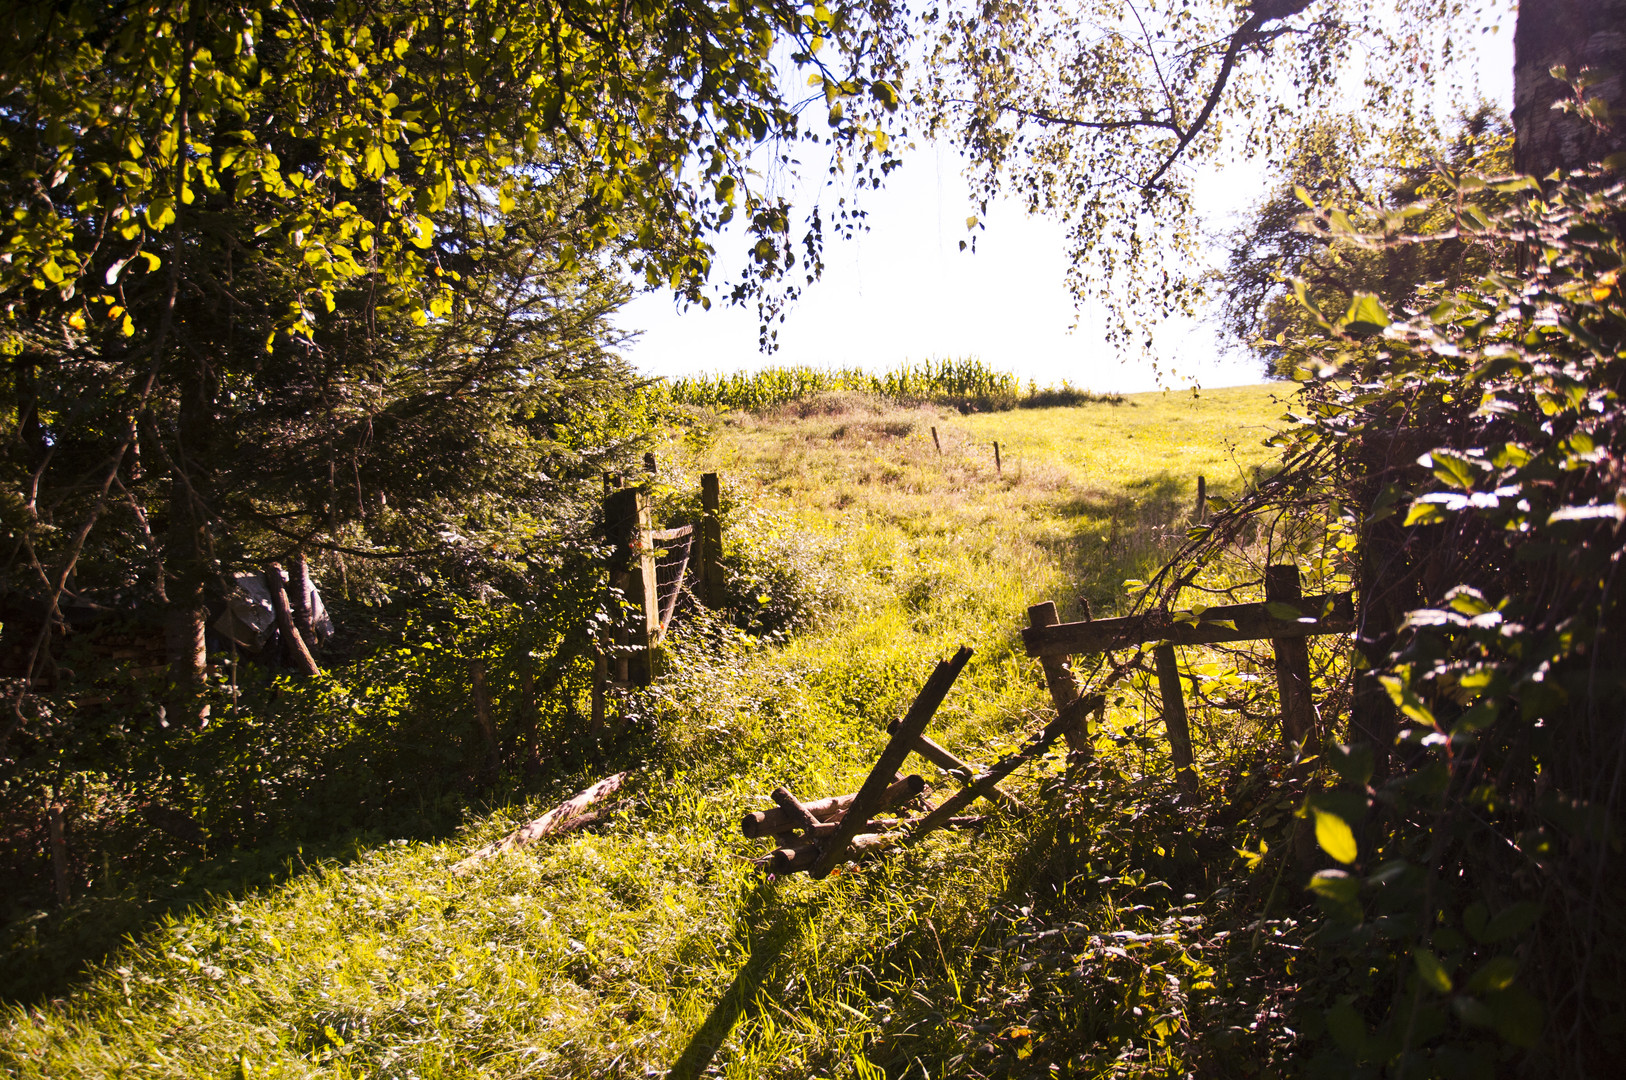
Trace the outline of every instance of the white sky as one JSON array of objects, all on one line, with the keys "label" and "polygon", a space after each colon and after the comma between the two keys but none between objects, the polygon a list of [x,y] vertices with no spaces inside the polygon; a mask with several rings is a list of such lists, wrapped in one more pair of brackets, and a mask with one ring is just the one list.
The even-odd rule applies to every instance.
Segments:
[{"label": "white sky", "polygon": [[[1098,391],[1134,392],[1159,386],[1149,363],[1138,357],[1121,358],[1102,340],[1098,311],[1077,313],[1065,286],[1065,236],[1059,223],[1029,215],[1018,202],[990,205],[975,253],[958,250],[972,206],[957,151],[946,145],[922,144],[908,151],[881,191],[862,191],[871,230],[848,242],[827,233],[824,276],[804,292],[779,329],[779,352],[760,354],[756,306],[677,310],[669,293],[643,293],[623,310],[617,323],[642,335],[622,352],[645,374],[662,376],[746,370],[781,364],[882,370],[929,358],[973,356],[998,369],[1047,385],[1064,381]],[[1164,386],[1226,386],[1262,381],[1261,362],[1242,352],[1222,353],[1217,326],[1179,320],[1156,330],[1156,352],[1166,372]],[[1211,228],[1248,209],[1262,192],[1266,178],[1244,162],[1224,171],[1209,169],[1197,185],[1199,207]],[[1512,23],[1482,40],[1478,65],[1482,89],[1490,99],[1511,107]],[[728,258],[742,246],[725,238],[718,242],[721,281],[730,281],[739,263]]]}]

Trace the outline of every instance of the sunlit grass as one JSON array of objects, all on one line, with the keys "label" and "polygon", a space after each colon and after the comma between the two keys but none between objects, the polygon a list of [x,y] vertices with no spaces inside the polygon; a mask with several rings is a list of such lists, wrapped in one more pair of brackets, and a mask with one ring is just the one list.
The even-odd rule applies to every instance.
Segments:
[{"label": "sunlit grass", "polygon": [[[449,842],[384,844],[237,900],[221,901],[143,936],[60,1001],[9,1014],[0,1035],[0,1068],[9,1076],[600,1076],[695,1075],[710,1065],[735,1077],[812,1077],[859,1071],[884,1052],[901,1072],[913,1052],[934,1077],[976,1017],[975,983],[1004,978],[982,951],[1002,939],[995,913],[1023,902],[1043,821],[997,826],[981,836],[943,835],[907,853],[827,881],[766,881],[746,860],[762,847],[739,836],[737,820],[783,782],[807,798],[852,790],[933,664],[964,642],[978,651],[931,730],[971,760],[990,761],[1046,716],[1048,698],[1017,637],[1029,603],[1054,598],[1069,617],[1087,597],[1099,612],[1120,602],[1122,579],[1141,575],[1182,536],[1199,472],[1215,491],[1235,491],[1271,456],[1260,444],[1281,410],[1262,387],[1190,395],[1138,395],[1123,403],[976,415],[848,397],[821,411],[727,415],[707,441],[688,434],[661,448],[663,499],[676,501],[706,469],[723,473],[731,543],[765,544],[834,591],[813,628],[777,644],[711,646],[695,625],[673,641],[671,674],[631,709],[646,738],[641,759],[606,762],[592,773],[636,769],[630,801],[611,825],[501,857],[465,879],[448,875],[451,863],[596,776],[586,772],[524,804],[495,808]],[[921,1015],[921,1041],[909,1042],[892,1017]],[[1038,799],[1031,773],[1012,786]]]}]

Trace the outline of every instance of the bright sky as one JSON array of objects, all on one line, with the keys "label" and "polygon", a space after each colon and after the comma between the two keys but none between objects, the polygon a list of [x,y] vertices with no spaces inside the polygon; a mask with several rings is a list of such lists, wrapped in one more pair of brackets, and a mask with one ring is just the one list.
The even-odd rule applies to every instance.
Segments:
[{"label": "bright sky", "polygon": [[[828,235],[823,279],[806,289],[779,329],[779,352],[760,354],[755,306],[676,309],[669,293],[642,294],[623,310],[618,324],[642,336],[623,352],[645,374],[661,376],[746,370],[779,364],[884,369],[929,358],[977,357],[990,366],[1048,385],[1064,381],[1098,391],[1130,392],[1158,388],[1150,363],[1138,357],[1121,358],[1102,340],[1099,311],[1077,311],[1065,287],[1065,239],[1059,223],[1030,216],[1014,201],[990,206],[974,253],[957,248],[972,209],[959,155],[948,145],[923,144],[908,152],[881,192],[863,191],[871,231],[847,242]],[[1156,331],[1156,351],[1169,376],[1162,385],[1215,387],[1259,382],[1264,375],[1259,361],[1242,352],[1222,353],[1217,327],[1202,321],[1166,323]],[[1200,208],[1211,229],[1249,208],[1262,192],[1264,176],[1246,163],[1222,171],[1210,170],[1197,183]],[[1511,107],[1511,23],[1480,47],[1479,73],[1485,95]],[[730,280],[738,264],[724,262],[722,281]],[[722,241],[720,256],[743,247]]]}]

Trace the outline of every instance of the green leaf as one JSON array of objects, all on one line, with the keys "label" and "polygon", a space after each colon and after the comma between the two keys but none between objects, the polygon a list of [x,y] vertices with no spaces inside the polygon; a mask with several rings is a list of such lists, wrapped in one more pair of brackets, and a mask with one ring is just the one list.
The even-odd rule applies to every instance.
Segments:
[{"label": "green leaf", "polygon": [[1374,757],[1372,745],[1368,743],[1362,743],[1352,746],[1334,744],[1328,752],[1330,762],[1343,779],[1358,786],[1365,787],[1370,781],[1374,771]]},{"label": "green leaf", "polygon": [[1360,884],[1359,880],[1343,870],[1330,869],[1317,872],[1311,879],[1307,887],[1329,911],[1352,922],[1359,922],[1362,917],[1362,910],[1358,900]]},{"label": "green leaf", "polygon": [[1381,301],[1375,294],[1357,291],[1346,314],[1339,324],[1341,328],[1359,335],[1368,335],[1380,332],[1392,322]]},{"label": "green leaf", "polygon": [[1358,1060],[1366,1055],[1369,1038],[1364,1022],[1351,1003],[1342,1002],[1327,1010],[1325,1017],[1327,1030],[1339,1048]]},{"label": "green leaf", "polygon": [[1487,943],[1496,943],[1515,936],[1524,932],[1534,925],[1540,913],[1540,905],[1534,902],[1525,901],[1513,904],[1487,921],[1481,933],[1474,935],[1481,941]]},{"label": "green leaf", "polygon": [[1450,993],[1453,987],[1452,981],[1438,958],[1428,948],[1421,948],[1413,951],[1414,962],[1419,975],[1425,985],[1442,994]]},{"label": "green leaf", "polygon": [[1508,956],[1496,956],[1487,961],[1476,971],[1467,984],[1468,989],[1474,993],[1497,992],[1505,990],[1512,986],[1518,967],[1516,959]]},{"label": "green leaf", "polygon": [[1353,863],[1358,856],[1358,848],[1353,832],[1347,822],[1336,813],[1314,807],[1316,839],[1320,847],[1336,860],[1346,864]]}]

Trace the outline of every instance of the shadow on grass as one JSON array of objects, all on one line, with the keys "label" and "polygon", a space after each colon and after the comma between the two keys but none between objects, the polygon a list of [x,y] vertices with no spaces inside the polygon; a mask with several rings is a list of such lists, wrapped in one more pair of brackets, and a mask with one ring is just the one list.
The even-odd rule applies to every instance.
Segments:
[{"label": "shadow on grass", "polygon": [[[769,973],[780,958],[801,936],[804,924],[797,911],[775,903],[772,882],[762,882],[756,887],[739,919],[739,924],[744,930],[745,960],[738,972],[667,1073],[667,1080],[695,1080],[705,1073],[717,1053],[743,1015],[754,1010],[761,989]],[[769,911],[777,909],[770,919]]]},{"label": "shadow on grass", "polygon": [[1118,614],[1127,600],[1121,583],[1128,578],[1143,578],[1157,569],[1185,540],[1186,529],[1194,522],[1196,477],[1177,477],[1165,471],[1130,483],[1120,493],[1080,492],[1058,503],[1054,510],[1075,526],[1070,535],[1039,542],[1070,583],[1068,596],[1034,597],[1034,601],[1055,599],[1063,621],[1080,616],[1086,600],[1096,618]]}]

